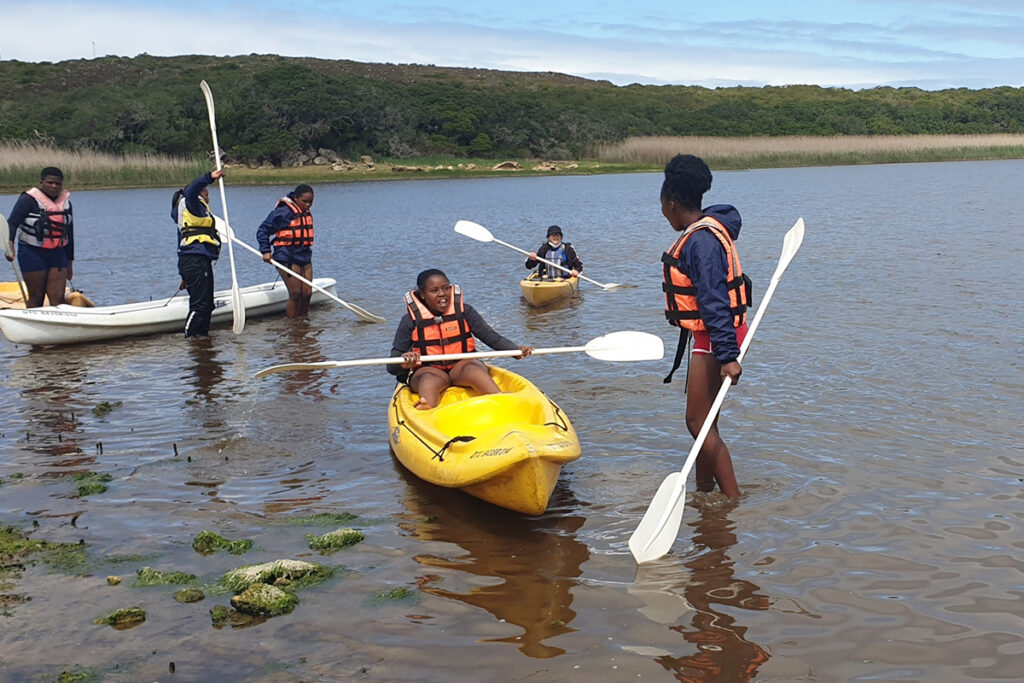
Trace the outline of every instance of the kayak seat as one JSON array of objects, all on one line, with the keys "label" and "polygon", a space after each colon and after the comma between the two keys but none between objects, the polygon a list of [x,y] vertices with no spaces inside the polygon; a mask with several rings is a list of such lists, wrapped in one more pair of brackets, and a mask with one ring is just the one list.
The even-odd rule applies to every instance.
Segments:
[{"label": "kayak seat", "polygon": [[442,433],[456,435],[479,435],[501,425],[509,425],[519,423],[538,423],[542,420],[541,407],[520,393],[500,393],[483,395],[467,398],[453,403],[443,404],[435,408],[434,420],[436,426]]}]

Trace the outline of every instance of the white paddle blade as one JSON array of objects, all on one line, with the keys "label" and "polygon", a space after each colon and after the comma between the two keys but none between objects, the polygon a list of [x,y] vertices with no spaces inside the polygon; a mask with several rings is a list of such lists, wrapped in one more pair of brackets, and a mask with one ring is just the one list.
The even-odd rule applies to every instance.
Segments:
[{"label": "white paddle blade", "polygon": [[490,231],[481,225],[471,221],[465,220],[460,220],[455,223],[454,230],[458,233],[475,240],[483,242],[491,242],[494,238]]},{"label": "white paddle blade", "polygon": [[618,331],[598,337],[587,343],[584,350],[590,356],[598,360],[611,361],[637,361],[662,359],[664,355],[664,344],[661,338],[653,334],[636,331]]},{"label": "white paddle blade", "polygon": [[803,218],[801,216],[784,236],[784,242],[780,260],[772,279],[779,279],[797,253],[802,243],[804,237],[805,229]]},{"label": "white paddle blade", "polygon": [[241,334],[244,329],[246,320],[245,309],[240,292],[236,287],[232,292],[233,324],[232,329],[235,334]]},{"label": "white paddle blade", "polygon": [[637,528],[630,538],[628,543],[630,550],[638,564],[654,561],[662,557],[668,552],[675,541],[681,524],[685,500],[685,483],[680,472],[674,472],[664,479]]}]

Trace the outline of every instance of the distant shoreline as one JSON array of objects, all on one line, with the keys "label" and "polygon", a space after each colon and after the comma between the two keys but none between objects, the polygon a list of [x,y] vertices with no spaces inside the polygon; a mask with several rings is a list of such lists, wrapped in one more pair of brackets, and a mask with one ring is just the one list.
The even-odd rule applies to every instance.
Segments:
[{"label": "distant shoreline", "polygon": [[[396,180],[482,178],[487,177],[585,175],[658,172],[675,153],[693,153],[705,159],[714,171],[796,167],[1020,159],[1024,158],[1024,135],[974,135],[966,136],[885,136],[720,138],[710,137],[644,137],[596,147],[588,159],[570,160],[510,159],[506,160],[427,157],[284,167],[251,167],[227,164],[226,181],[235,185],[315,184]],[[126,189],[180,187],[214,166],[212,162],[155,155],[114,155],[88,151],[72,151],[28,143],[0,143],[0,193],[13,194],[37,183],[40,168],[51,165],[62,167],[70,190]]]}]

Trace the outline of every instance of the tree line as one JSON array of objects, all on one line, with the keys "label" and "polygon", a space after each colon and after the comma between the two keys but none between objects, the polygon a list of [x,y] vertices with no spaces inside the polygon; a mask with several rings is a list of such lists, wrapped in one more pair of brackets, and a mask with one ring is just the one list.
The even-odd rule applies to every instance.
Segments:
[{"label": "tree line", "polygon": [[1024,88],[952,89],[936,91],[885,87],[862,90],[810,86],[705,88],[694,86],[617,85],[552,73],[532,73],[280,57],[275,55],[158,57],[144,55],[46,63],[0,61],[0,139],[38,141],[115,153],[154,153],[195,156],[210,149],[208,119],[198,83],[207,79],[216,97],[219,140],[230,161],[281,165],[296,153],[328,148],[351,158],[366,154],[396,159],[419,156],[546,158],[583,158],[598,146],[636,136],[722,136],[972,134],[1024,132]]}]

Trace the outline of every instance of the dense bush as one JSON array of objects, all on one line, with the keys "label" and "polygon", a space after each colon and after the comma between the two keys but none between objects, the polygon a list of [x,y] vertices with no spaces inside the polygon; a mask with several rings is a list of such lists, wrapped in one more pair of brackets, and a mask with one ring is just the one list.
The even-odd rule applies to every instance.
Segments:
[{"label": "dense bush", "polygon": [[963,134],[1024,132],[1024,89],[1007,87],[978,90],[925,91],[914,88],[879,88],[857,91],[813,86],[708,88],[685,86],[619,86],[556,74],[534,74],[408,65],[375,64],[255,55],[225,58],[198,56],[163,58],[142,55],[49,63],[0,62],[0,140],[31,140],[109,152],[200,154],[210,149],[209,125],[198,82],[207,79],[216,97],[219,140],[231,161],[280,163],[289,154],[329,148],[351,158],[367,154],[398,158],[427,155],[503,157],[581,157],[596,146],[636,136],[706,135],[721,136]]}]

